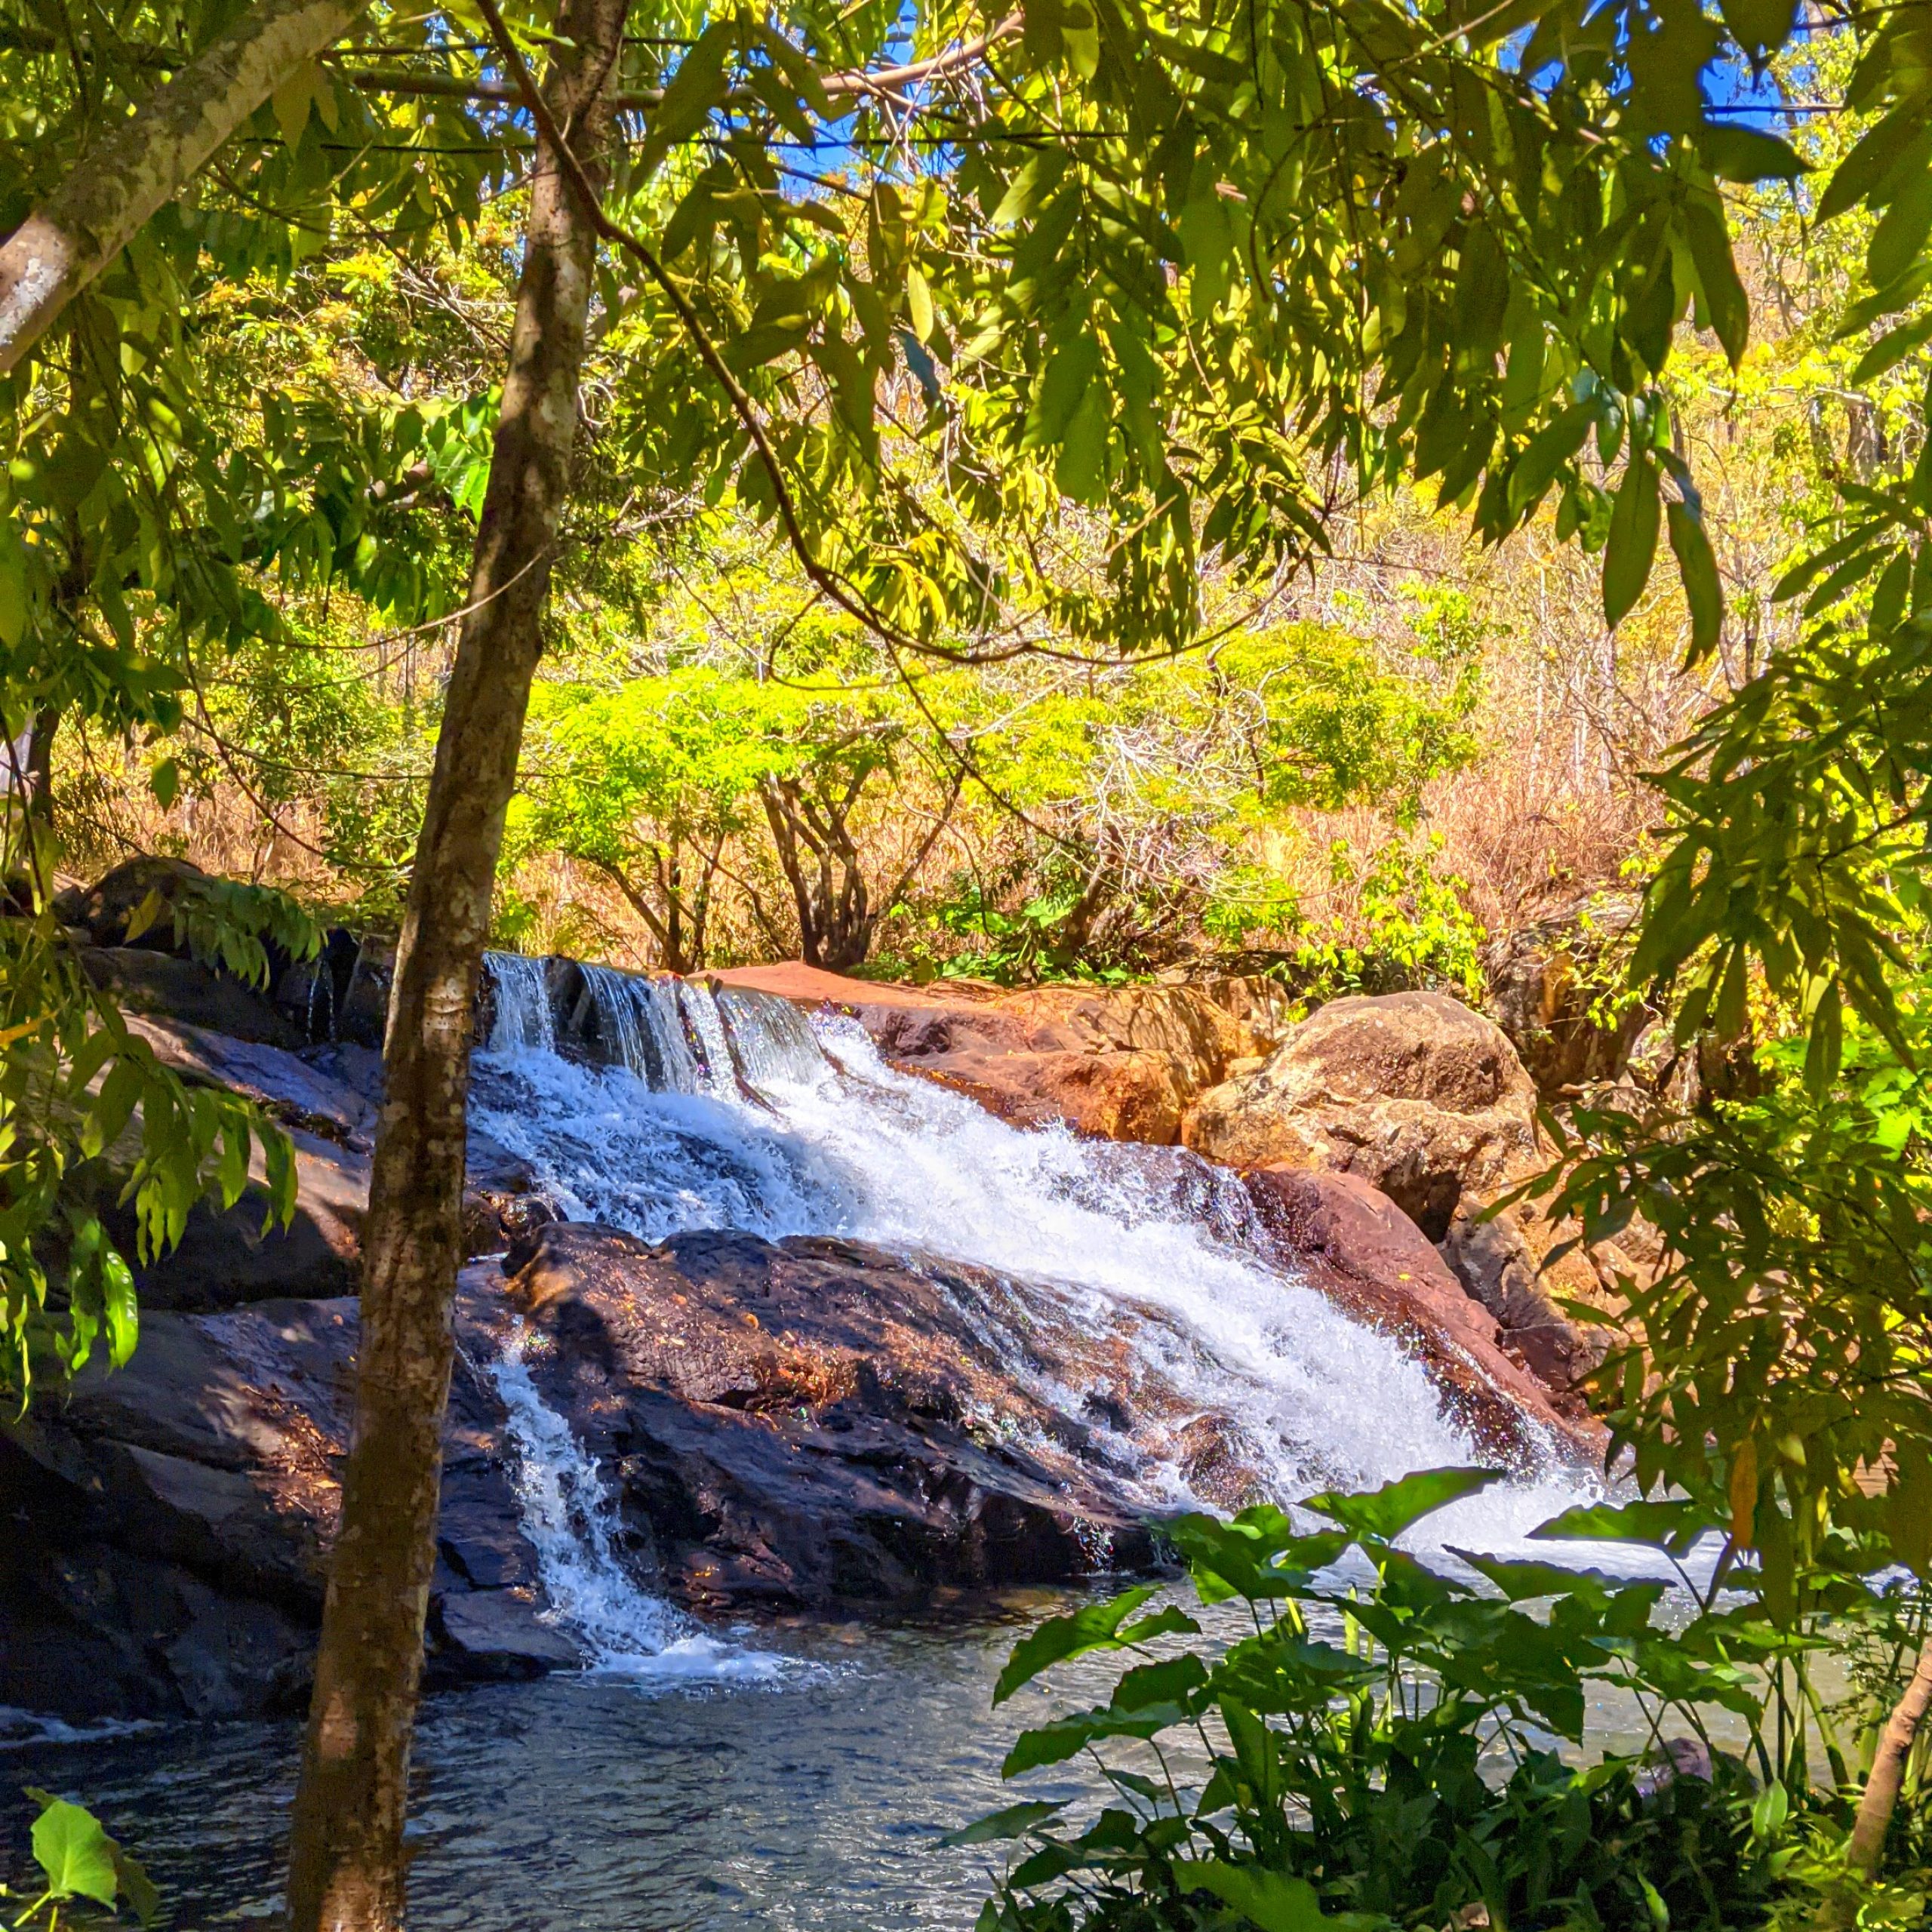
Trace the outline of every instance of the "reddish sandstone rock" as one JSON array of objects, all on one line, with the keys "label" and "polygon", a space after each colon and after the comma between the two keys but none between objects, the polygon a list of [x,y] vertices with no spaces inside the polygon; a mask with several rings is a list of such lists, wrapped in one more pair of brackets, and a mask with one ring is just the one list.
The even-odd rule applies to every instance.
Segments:
[{"label": "reddish sandstone rock", "polygon": [[1398,1339],[1428,1364],[1433,1380],[1447,1389],[1486,1451],[1508,1456],[1525,1447],[1525,1423],[1540,1426],[1584,1455],[1598,1453],[1597,1432],[1574,1404],[1563,1403],[1512,1353],[1496,1318],[1469,1294],[1420,1229],[1387,1197],[1358,1176],[1275,1166],[1254,1171],[1246,1178],[1263,1220],[1310,1284],[1355,1317]]},{"label": "reddish sandstone rock", "polygon": [[1535,1091],[1507,1038],[1495,1024],[1445,994],[1412,992],[1332,1001],[1290,1031],[1281,1047],[1260,1071],[1214,1088],[1188,1113],[1185,1143],[1211,1158],[1244,1167],[1282,1164],[1357,1175],[1388,1195],[1433,1241],[1443,1238],[1464,1198],[1488,1199],[1538,1166]]},{"label": "reddish sandstone rock", "polygon": [[1255,1001],[1217,998],[1195,987],[1155,984],[1116,988],[1059,986],[1008,991],[968,981],[917,987],[848,979],[791,961],[772,966],[733,969],[713,976],[722,982],[771,992],[813,1008],[827,1006],[857,1019],[891,1064],[959,1089],[1016,1125],[1035,1126],[1058,1119],[1094,1137],[1171,1144],[1179,1140],[1182,1115],[1195,1097],[1223,1078],[1229,1061],[1254,1050]]}]

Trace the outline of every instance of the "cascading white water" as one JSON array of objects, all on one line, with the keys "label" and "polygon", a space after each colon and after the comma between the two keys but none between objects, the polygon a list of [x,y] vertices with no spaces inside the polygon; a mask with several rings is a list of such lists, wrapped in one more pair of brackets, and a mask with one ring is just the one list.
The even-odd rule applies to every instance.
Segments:
[{"label": "cascading white water", "polygon": [[615,1508],[605,1485],[565,1420],[542,1401],[518,1347],[512,1345],[493,1364],[493,1377],[507,1414],[509,1433],[517,1454],[516,1482],[523,1529],[535,1550],[549,1611],[587,1651],[592,1669],[629,1676],[771,1683],[784,1670],[783,1660],[715,1638],[669,1603],[648,1594],[629,1577],[614,1546]]},{"label": "cascading white water", "polygon": [[552,1051],[555,1045],[555,1030],[544,961],[519,955],[494,953],[488,955],[494,1011],[488,1048],[494,1054],[531,1050]]},{"label": "cascading white water", "polygon": [[[490,1054],[478,1070],[478,1124],[525,1159],[561,1213],[621,1226],[654,1241],[688,1229],[734,1227],[766,1236],[838,1234],[903,1254],[977,1264],[1059,1298],[1069,1323],[1090,1333],[1129,1328],[1141,1362],[1208,1416],[1229,1418],[1275,1494],[1291,1499],[1325,1486],[1369,1487],[1417,1469],[1485,1460],[1417,1361],[1269,1261],[1239,1181],[1148,1161],[1146,1150],[1080,1141],[1063,1130],[1019,1132],[962,1097],[887,1067],[850,1021],[820,1021],[813,1038],[793,1008],[769,996],[586,968],[602,1038],[622,1053],[623,1067],[594,1067],[539,1051]],[[1496,1551],[1512,1546],[1537,1523],[1595,1492],[1552,1449],[1503,1484],[1429,1520],[1426,1540]],[[1022,1336],[988,1339],[1041,1400],[1076,1414],[1087,1392],[1044,1386]],[[1150,1503],[1187,1498],[1179,1468],[1144,1460],[1139,1481]]]}]

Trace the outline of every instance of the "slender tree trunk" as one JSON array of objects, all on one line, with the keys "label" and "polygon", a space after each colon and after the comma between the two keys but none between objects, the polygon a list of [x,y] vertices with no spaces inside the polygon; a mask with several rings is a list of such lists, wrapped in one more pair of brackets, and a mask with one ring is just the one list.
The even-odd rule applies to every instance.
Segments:
[{"label": "slender tree trunk", "polygon": [[[466,617],[461,630],[401,934],[385,1046],[386,1097],[380,1120],[365,1239],[356,1404],[292,1830],[288,1896],[291,1932],[386,1932],[401,1924],[406,1779],[434,1555],[442,1423],[451,1366],[454,1287],[463,1254],[460,1216],[473,1013],[506,807],[512,791],[530,687],[541,650],[540,623],[579,423],[578,389],[595,265],[595,235],[552,154],[543,152],[533,178],[524,267]],[[627,0],[565,0],[549,94],[556,121],[586,166],[595,168],[610,122],[604,88],[619,48]]]},{"label": "slender tree trunk", "polygon": [[73,298],[107,266],[140,229],[284,82],[343,35],[364,10],[368,0],[262,0],[79,159],[49,199],[0,245],[0,374],[12,368]]},{"label": "slender tree trunk", "polygon": [[[1928,1638],[1921,1650],[1912,1678],[1886,1724],[1857,1810],[1846,1851],[1847,1870],[1867,1883],[1878,1874],[1887,1836],[1918,1731],[1932,1706],[1932,1638]],[[1821,1932],[1844,1932],[1857,1923],[1857,1895],[1847,1893],[1830,1897],[1820,1915]]]}]

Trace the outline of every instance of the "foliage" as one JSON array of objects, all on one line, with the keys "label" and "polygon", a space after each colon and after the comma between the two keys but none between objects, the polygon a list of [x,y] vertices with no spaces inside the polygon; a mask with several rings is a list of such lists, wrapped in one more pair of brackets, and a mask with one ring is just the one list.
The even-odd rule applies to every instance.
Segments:
[{"label": "foliage", "polygon": [[1257,931],[1283,934],[1291,943],[1269,968],[1298,995],[1319,1001],[1347,994],[1383,992],[1420,986],[1448,986],[1474,1003],[1484,990],[1479,950],[1485,935],[1467,906],[1460,878],[1438,871],[1442,842],[1438,835],[1419,845],[1392,838],[1363,864],[1345,840],[1336,841],[1330,853],[1331,885],[1353,900],[1351,918],[1332,913],[1326,931],[1303,920],[1299,900],[1281,892],[1278,877],[1260,867],[1235,868],[1220,882],[1203,917],[1206,931],[1236,946],[1245,945]]},{"label": "foliage", "polygon": [[1816,1049],[1801,1034],[1760,1049],[1765,1091],[1669,1124],[1618,1109],[1580,1110],[1574,1126],[1583,1142],[1564,1175],[1540,1183],[1591,1241],[1613,1239],[1640,1215],[1660,1240],[1662,1259],[1645,1279],[1626,1281],[1612,1348],[1593,1380],[1617,1443],[1631,1447],[1638,1482],[1693,1494],[1726,1515],[1737,1548],[1756,1551],[1767,1605],[1789,1623],[1822,1592],[1827,1602],[1851,1579],[1894,1563],[1932,1580],[1932,1410],[1924,1398],[1932,1349],[1932,1255],[1925,983],[1915,980],[1897,1009],[1906,1059],[1873,1029],[1854,1022],[1838,1072],[1822,1094],[1810,1079]]},{"label": "foliage", "polygon": [[[1309,1531],[1273,1506],[1251,1506],[1228,1522],[1190,1515],[1168,1527],[1203,1608],[1229,1603],[1245,1612],[1224,1648],[1177,1648],[1162,1639],[1201,1635],[1202,1625],[1146,1586],[1041,1625],[1017,1647],[994,1693],[1000,1703],[1052,1666],[1098,1651],[1135,1655],[1105,1705],[1055,1718],[1021,1734],[1005,1760],[1008,1777],[1095,1753],[1112,1794],[1096,1820],[1076,1832],[1054,1802],[1019,1803],[957,1835],[966,1844],[1021,1841],[1023,1852],[980,1917],[981,1928],[1259,1925],[1266,1932],[1307,1932],[1329,1921],[1362,1931],[1483,1924],[1520,1928],[1748,1928],[1804,1897],[1809,1845],[1829,1839],[1838,1814],[1809,1789],[1801,1753],[1781,1752],[1764,1672],[1780,1672],[1797,1649],[1746,1602],[1695,1595],[1687,1623],[1663,1614],[1665,1586],[1529,1561],[1463,1555],[1478,1579],[1449,1575],[1402,1551],[1395,1540],[1421,1518],[1496,1478],[1478,1470],[1412,1475],[1368,1496],[1318,1496],[1304,1506],[1337,1527]],[[1575,1511],[1537,1533],[1689,1545],[1708,1519],[1685,1505]],[[1588,1702],[1612,1687],[1634,1700],[1656,1748],[1580,1766],[1552,1746],[1582,1740]],[[1709,1723],[1721,1713],[1744,1727],[1750,1764],[1710,1747]]]},{"label": "foliage", "polygon": [[[112,1915],[122,1904],[134,1912],[143,1927],[152,1924],[159,1913],[159,1897],[142,1866],[106,1833],[97,1818],[84,1807],[30,1787],[26,1795],[41,1807],[31,1833],[31,1850],[44,1881],[38,1893],[8,1923],[18,1932],[38,1922],[46,1932],[57,1932],[63,1913],[95,1904]],[[6,1887],[0,1885],[0,1899],[11,1899]]]}]

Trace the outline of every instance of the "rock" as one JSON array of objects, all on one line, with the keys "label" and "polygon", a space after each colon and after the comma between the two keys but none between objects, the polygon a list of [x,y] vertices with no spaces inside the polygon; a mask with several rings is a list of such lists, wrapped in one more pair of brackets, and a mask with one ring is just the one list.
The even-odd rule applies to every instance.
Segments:
[{"label": "rock", "polygon": [[172,914],[175,905],[208,884],[208,875],[186,860],[141,854],[115,866],[91,888],[69,888],[57,897],[54,909],[66,925],[85,929],[94,946],[106,948],[128,945],[126,934],[131,918],[152,894],[158,897],[164,910],[131,943],[144,949],[187,958],[186,946],[175,939]]},{"label": "rock", "polygon": [[334,926],[325,931],[321,948],[315,958],[290,963],[278,977],[273,992],[274,1003],[310,1041],[318,1043],[335,1041],[361,950],[361,942],[346,928]]},{"label": "rock", "polygon": [[335,1038],[380,1053],[384,1041],[389,995],[394,975],[395,946],[391,940],[369,934],[363,938],[346,986],[337,1016]]},{"label": "rock", "polygon": [[130,1016],[131,1028],[150,1044],[162,1062],[194,1083],[227,1088],[256,1101],[278,1121],[331,1140],[352,1151],[366,1153],[372,1149],[377,1107],[365,1094],[328,1066],[280,1048],[254,1042],[173,1019]]},{"label": "rock", "polygon": [[1652,1017],[1649,1008],[1632,1002],[1607,1027],[1598,1024],[1592,1010],[1611,985],[1607,958],[1639,917],[1641,901],[1634,895],[1597,893],[1582,899],[1558,915],[1508,934],[1487,949],[1483,958],[1492,1012],[1515,1048],[1539,1094],[1547,1100],[1573,1097],[1584,1088],[1620,1078],[1629,1062],[1632,1048]]},{"label": "rock", "polygon": [[[273,1302],[213,1317],[143,1312],[141,1346],[122,1371],[89,1368],[66,1395],[0,1424],[0,1509],[9,1533],[0,1543],[0,1703],[79,1721],[102,1717],[248,1717],[296,1710],[305,1698],[352,1407],[357,1310],[350,1300]],[[485,1584],[439,1564],[435,1631],[448,1631],[457,1599],[477,1600],[454,1614],[457,1635],[438,1640],[432,1678],[521,1673],[565,1660],[531,1607],[536,1558],[520,1535],[495,1392],[458,1361],[445,1430],[445,1543],[469,1552],[478,1571],[506,1580]],[[481,1601],[521,1591],[515,1610]]]},{"label": "rock", "polygon": [[1564,1317],[1555,1306],[1542,1276],[1542,1260],[1516,1214],[1506,1208],[1487,1217],[1460,1205],[1440,1246],[1441,1254],[1466,1292],[1495,1319],[1502,1346],[1546,1388],[1561,1395],[1572,1389],[1601,1357],[1602,1346]]},{"label": "rock", "polygon": [[570,1640],[540,1619],[540,1605],[534,1591],[498,1589],[443,1598],[438,1604],[438,1632],[451,1656],[460,1660],[466,1675],[482,1678],[529,1678],[581,1667],[586,1659]]},{"label": "rock", "polygon": [[1192,986],[1153,984],[1115,988],[1057,986],[1008,991],[962,981],[914,987],[857,980],[791,962],[734,970],[713,976],[721,982],[777,994],[812,1008],[828,1006],[857,1018],[892,1065],[958,1089],[1015,1124],[1031,1127],[1058,1120],[1094,1137],[1171,1144],[1178,1140],[1182,1115],[1194,1097],[1223,1077],[1229,1058],[1254,1050],[1250,1017],[1270,1011],[1263,996],[1243,986],[1219,999]]},{"label": "rock", "polygon": [[1185,1143],[1208,1158],[1244,1167],[1286,1164],[1360,1176],[1386,1193],[1434,1241],[1445,1236],[1458,1203],[1466,1196],[1487,1198],[1538,1165],[1534,1089],[1501,1029],[1446,994],[1415,992],[1334,1000],[1299,1024],[1260,1072],[1225,1082],[1204,1094],[1186,1116]]},{"label": "rock", "polygon": [[1423,1233],[1396,1204],[1361,1176],[1276,1166],[1251,1172],[1246,1179],[1265,1226],[1277,1237],[1281,1260],[1297,1266],[1312,1284],[1355,1317],[1402,1341],[1423,1361],[1487,1453],[1512,1460],[1533,1447],[1530,1429],[1539,1426],[1586,1457],[1601,1453],[1596,1432],[1568,1405],[1559,1407],[1546,1387],[1508,1352],[1497,1319],[1468,1293]]},{"label": "rock", "polygon": [[[616,1487],[622,1519],[672,1593],[700,1609],[802,1609],[919,1604],[939,1587],[1063,1581],[1091,1570],[1097,1540],[1111,1538],[1115,1562],[1146,1562],[1152,1549],[1123,1478],[1095,1436],[1025,1395],[969,1312],[979,1303],[1025,1291],[971,1269],[906,1263],[858,1244],[811,1237],[772,1243],[744,1233],[682,1235],[657,1248],[611,1229],[561,1223],[544,1228],[506,1300],[526,1318],[523,1356],[537,1389]],[[466,1346],[491,1346],[508,1332],[506,1303],[471,1291],[464,1296]],[[1087,1386],[1104,1379],[1091,1361],[1066,1367]]]},{"label": "rock", "polygon": [[81,961],[91,980],[130,1014],[178,1022],[241,1040],[293,1051],[305,1045],[305,1038],[266,997],[236,979],[193,961],[139,947],[96,948],[83,950]]},{"label": "rock", "polygon": [[[268,1300],[296,1297],[328,1298],[355,1294],[359,1284],[360,1243],[369,1183],[369,1157],[291,1129],[297,1196],[294,1214],[287,1228],[269,1223],[269,1201],[257,1152],[254,1181],[233,1205],[223,1211],[205,1200],[190,1211],[180,1243],[160,1259],[134,1272],[143,1307],[181,1312],[213,1312]],[[112,1238],[131,1260],[136,1254],[137,1225],[132,1205],[118,1203],[118,1185],[103,1186],[103,1217]]]}]

